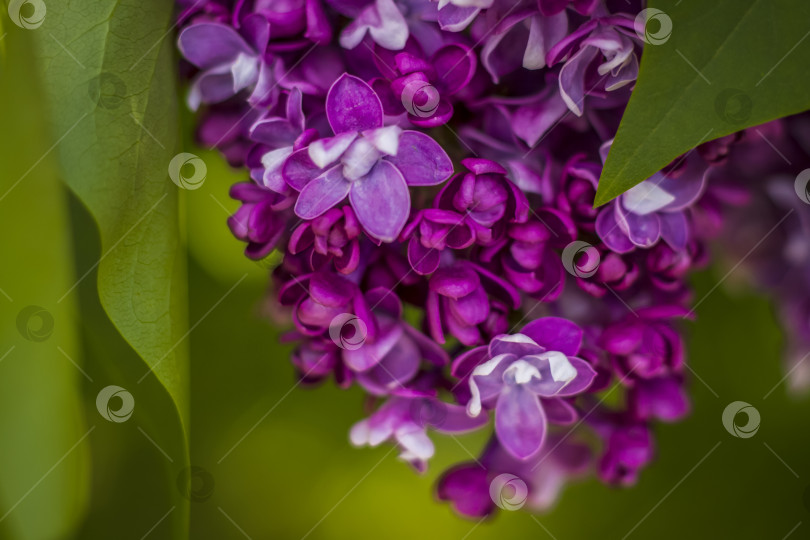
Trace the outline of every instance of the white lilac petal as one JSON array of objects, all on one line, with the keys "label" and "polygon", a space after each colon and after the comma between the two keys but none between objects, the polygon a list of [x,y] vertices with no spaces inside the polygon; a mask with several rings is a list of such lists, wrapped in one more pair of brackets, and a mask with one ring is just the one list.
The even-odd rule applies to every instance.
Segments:
[{"label": "white lilac petal", "polygon": [[394,125],[363,132],[363,137],[369,141],[374,147],[382,153],[391,156],[396,156],[399,148],[399,141],[402,130],[399,126]]},{"label": "white lilac petal", "polygon": [[472,417],[476,417],[481,413],[482,407],[480,390],[475,382],[475,376],[486,376],[491,374],[505,358],[510,355],[504,354],[492,358],[476,367],[470,375],[469,382],[471,393],[471,398],[467,406],[467,414]]},{"label": "white lilac petal", "polygon": [[358,447],[368,444],[370,439],[370,428],[368,419],[364,419],[353,425],[349,435],[351,444]]},{"label": "white lilac petal", "polygon": [[262,166],[269,172],[274,172],[281,168],[287,157],[293,153],[293,147],[282,147],[264,154],[261,159]]},{"label": "white lilac petal", "polygon": [[566,355],[558,351],[549,351],[538,356],[540,358],[548,361],[552,379],[557,382],[570,382],[576,377],[577,371],[568,359]]},{"label": "white lilac petal", "polygon": [[365,138],[359,138],[352,143],[343,155],[341,161],[343,165],[343,175],[347,180],[354,181],[366,176],[380,159],[381,154],[369,140]]},{"label": "white lilac petal", "polygon": [[534,378],[539,380],[543,378],[538,368],[526,361],[521,359],[514,362],[504,371],[503,380],[508,384],[512,382],[517,385],[526,384],[530,382]]},{"label": "white lilac petal", "polygon": [[308,148],[308,154],[313,163],[318,167],[322,169],[338,160],[357,137],[357,132],[348,132],[339,134],[333,137],[325,139],[320,139],[311,143]]},{"label": "white lilac petal", "polygon": [[414,425],[406,425],[397,430],[394,435],[396,440],[403,449],[401,457],[407,461],[413,461],[413,458],[424,461],[428,460],[434,455],[435,449],[434,445],[424,430],[418,426]]},{"label": "white lilac petal", "polygon": [[251,54],[240,53],[230,68],[233,79],[233,91],[236,93],[252,85],[257,81],[259,73],[259,59]]},{"label": "white lilac petal", "polygon": [[646,215],[657,211],[663,208],[675,200],[674,196],[666,191],[657,184],[660,179],[662,173],[658,173],[652,177],[638,184],[623,194],[621,201],[624,208],[628,211],[638,215]]}]

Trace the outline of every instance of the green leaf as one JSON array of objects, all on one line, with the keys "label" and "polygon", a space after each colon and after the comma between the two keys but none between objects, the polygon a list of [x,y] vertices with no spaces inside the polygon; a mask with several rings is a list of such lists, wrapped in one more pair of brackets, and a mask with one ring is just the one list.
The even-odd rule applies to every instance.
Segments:
[{"label": "green leaf", "polygon": [[[810,109],[810,94],[807,90],[810,79],[810,30],[807,25],[810,15],[810,3],[791,0],[654,0],[649,5],[663,12],[663,16],[648,18],[646,28],[648,32],[639,77],[600,178],[595,204],[604,204],[652,175],[681,155],[700,144],[771,120]],[[671,34],[667,40],[660,24],[666,21],[665,16],[671,20]]]},{"label": "green leaf", "polygon": [[49,145],[43,120],[36,112],[39,104],[35,78],[31,74],[30,34],[12,27],[3,41],[13,52],[0,77],[0,114],[4,129],[0,130],[0,237],[0,251],[8,256],[0,271],[0,462],[0,537],[22,539],[71,538],[86,513],[89,496],[89,447],[91,430],[82,415],[82,382],[84,378],[75,314],[76,298],[55,302],[76,279],[72,263],[70,230],[66,207],[66,194],[53,160],[43,156]]},{"label": "green leaf", "polygon": [[[187,417],[187,358],[183,337],[187,325],[184,277],[185,254],[180,243],[177,188],[167,176],[168,165],[174,155],[177,138],[176,67],[172,29],[173,2],[162,0],[87,0],[80,7],[70,2],[49,2],[43,26],[29,31],[35,36],[39,58],[38,66],[47,94],[54,139],[65,180],[85,204],[99,226],[102,246],[98,267],[98,288],[101,302],[114,324],[173,397],[181,417]],[[76,293],[67,289],[60,300]]]}]

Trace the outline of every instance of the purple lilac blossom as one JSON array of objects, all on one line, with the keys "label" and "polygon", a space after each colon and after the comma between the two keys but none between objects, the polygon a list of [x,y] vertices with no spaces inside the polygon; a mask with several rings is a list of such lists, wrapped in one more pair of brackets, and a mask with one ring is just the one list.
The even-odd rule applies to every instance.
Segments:
[{"label": "purple lilac blossom", "polygon": [[[690,273],[708,263],[711,242],[719,237],[741,256],[752,247],[739,240],[777,230],[746,263],[761,286],[781,299],[793,387],[810,386],[810,365],[801,355],[810,345],[810,254],[802,241],[810,232],[805,203],[793,193],[793,171],[749,130],[706,143],[602,208],[592,208],[601,167],[636,79],[641,45],[632,25],[642,3],[583,0],[178,0],[179,47],[190,82],[189,105],[201,114],[196,135],[201,143],[219,150],[232,166],[245,168],[245,182],[232,186],[231,196],[242,204],[227,223],[252,260],[278,254],[268,305],[276,320],[287,319],[294,329],[282,338],[297,345],[290,358],[302,383],[332,381],[341,388],[358,387],[380,406],[348,431],[354,446],[395,444],[402,459],[423,473],[435,451],[427,430],[443,433],[485,430],[493,435],[477,462],[455,464],[441,475],[436,494],[463,516],[479,519],[499,509],[492,492],[500,475],[508,474],[526,484],[526,509],[549,510],[567,482],[594,472],[605,484],[631,486],[654,457],[656,423],[679,421],[690,409],[682,321],[691,317]],[[810,131],[806,117],[760,127],[794,164],[810,162]],[[590,243],[599,260],[592,273],[580,275],[564,266],[563,252],[574,240]],[[617,383],[624,395],[621,405],[605,405],[597,394]]]}]

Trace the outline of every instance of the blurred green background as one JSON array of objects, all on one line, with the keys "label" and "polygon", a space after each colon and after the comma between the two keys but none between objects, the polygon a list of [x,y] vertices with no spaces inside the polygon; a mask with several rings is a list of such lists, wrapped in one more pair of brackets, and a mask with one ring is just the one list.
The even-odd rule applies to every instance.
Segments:
[{"label": "blurred green background", "polygon": [[[277,343],[283,314],[269,312],[263,301],[267,286],[267,269],[246,260],[224,224],[236,204],[227,197],[228,186],[245,175],[230,170],[216,154],[185,145],[207,163],[208,176],[202,188],[182,193],[181,204],[188,254],[190,381],[189,447],[168,394],[152,377],[142,380],[144,365],[107,319],[96,293],[96,265],[102,255],[94,220],[61,180],[42,102],[22,33],[16,27],[1,30],[0,46],[10,51],[0,72],[0,337],[0,537],[12,539],[160,539],[188,537],[205,539],[336,538],[640,538],[810,538],[810,399],[788,395],[780,358],[782,339],[766,299],[736,285],[736,274],[700,304],[697,322],[687,326],[694,412],[684,423],[657,426],[658,457],[633,489],[611,489],[591,480],[568,487],[554,511],[540,516],[507,511],[484,523],[462,519],[433,498],[434,483],[441,469],[479,453],[485,436],[434,437],[438,452],[426,475],[416,475],[386,446],[371,450],[350,448],[347,429],[362,416],[362,394],[356,391],[341,391],[328,384],[316,389],[298,388],[288,358],[290,349]],[[733,438],[720,423],[724,407],[736,400],[747,401],[761,412],[762,426],[752,439]],[[136,406],[130,419],[116,424],[103,418],[95,406],[98,392],[111,384],[131,392]],[[697,299],[707,294],[727,271],[718,267],[696,276]],[[43,308],[32,326],[18,328],[18,317],[29,305]],[[183,480],[191,477],[191,493]]]}]

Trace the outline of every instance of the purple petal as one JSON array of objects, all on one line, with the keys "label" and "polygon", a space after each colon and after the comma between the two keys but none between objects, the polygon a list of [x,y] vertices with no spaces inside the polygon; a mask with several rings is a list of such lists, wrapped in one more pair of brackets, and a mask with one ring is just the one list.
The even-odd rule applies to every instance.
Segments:
[{"label": "purple petal", "polygon": [[392,242],[396,239],[406,222],[410,211],[410,196],[406,182],[399,170],[393,164],[381,159],[371,170],[368,175],[352,183],[349,198],[359,221],[369,235],[384,242]]},{"label": "purple petal", "polygon": [[440,261],[440,252],[433,248],[425,248],[416,237],[412,237],[409,242],[407,256],[412,268],[420,275],[425,275],[433,273],[438,268]]},{"label": "purple petal", "polygon": [[383,121],[383,113],[381,101],[370,86],[361,79],[344,73],[329,89],[326,102],[326,110],[329,123],[335,133],[352,132],[362,131],[382,127]]},{"label": "purple petal", "polygon": [[523,59],[523,67],[532,70],[539,69],[546,66],[545,57],[549,50],[565,36],[568,30],[568,17],[564,10],[552,16],[533,16],[531,20],[528,40]]},{"label": "purple petal", "polygon": [[450,501],[457,512],[465,516],[476,518],[481,518],[490,514],[496,508],[489,493],[490,484],[487,475],[487,470],[475,463],[457,465],[445,472],[438,482],[437,495],[440,500]]},{"label": "purple petal", "polygon": [[597,49],[593,47],[584,47],[566,62],[562,68],[559,75],[559,82],[560,92],[568,108],[577,116],[582,116],[584,101],[586,93],[585,84],[585,73],[590,64],[596,57],[598,53]]},{"label": "purple petal", "polygon": [[442,30],[453,32],[460,32],[468,26],[480,11],[480,9],[475,7],[459,7],[452,4],[448,4],[439,10],[438,22]]},{"label": "purple petal", "polygon": [[576,395],[583,392],[588,389],[596,376],[596,372],[588,362],[582,359],[575,357],[569,357],[568,360],[572,366],[576,369],[577,373],[576,377],[568,383],[559,391],[555,395],[563,397]]},{"label": "purple petal", "polygon": [[632,251],[635,246],[621,229],[616,221],[615,212],[615,203],[604,207],[597,217],[596,224],[596,230],[598,235],[608,248],[617,253],[626,253]]},{"label": "purple petal", "polygon": [[582,342],[583,332],[579,326],[567,319],[555,317],[545,317],[531,322],[524,326],[521,333],[529,337],[540,346],[548,350],[561,352],[567,356],[577,355]]},{"label": "purple petal", "polygon": [[657,214],[660,222],[661,230],[661,236],[674,250],[685,250],[689,237],[689,224],[684,212],[662,212]]},{"label": "purple petal", "polygon": [[415,343],[403,335],[378,364],[358,377],[361,382],[366,382],[369,390],[374,390],[376,394],[384,395],[410,381],[418,371],[420,363],[420,356],[419,351]]},{"label": "purple petal", "polygon": [[322,170],[315,165],[309,157],[307,148],[303,148],[294,152],[286,160],[282,168],[282,175],[287,183],[295,190],[300,191],[309,183],[314,179],[322,174]]},{"label": "purple petal", "polygon": [[415,186],[427,186],[440,184],[452,175],[453,169],[452,162],[447,154],[436,141],[426,134],[415,131],[403,131],[399,140],[399,148],[396,156],[391,156],[384,158],[396,166],[404,177],[408,185]]},{"label": "purple petal", "polygon": [[179,35],[178,44],[183,56],[190,62],[199,68],[205,70],[224,64],[233,62],[240,53],[253,55],[257,54],[233,28],[219,23],[198,23],[185,28]]},{"label": "purple petal", "polygon": [[313,219],[319,216],[340,202],[349,194],[351,183],[345,180],[342,174],[340,166],[335,166],[314,179],[303,187],[295,206],[295,212],[301,219]]},{"label": "purple petal", "polygon": [[546,428],[546,418],[538,397],[522,385],[518,385],[510,388],[501,394],[496,405],[496,414],[495,427],[498,438],[504,448],[515,457],[522,460],[526,460],[539,451],[545,438]]},{"label": "purple petal", "polygon": [[301,134],[299,129],[283,118],[268,118],[257,121],[250,129],[250,136],[251,140],[268,145],[273,148],[285,146],[292,146],[296,139]]},{"label": "purple petal", "polygon": [[476,67],[476,57],[467,46],[457,44],[449,44],[440,49],[431,57],[431,62],[440,79],[442,87],[442,95],[447,96],[452,95],[467,86],[474,74]]},{"label": "purple petal", "polygon": [[458,405],[442,402],[438,402],[439,411],[434,414],[430,424],[438,431],[442,433],[461,433],[475,430],[489,423],[487,415],[480,415],[476,417],[471,417],[466,413],[466,408]]},{"label": "purple petal", "polygon": [[536,103],[521,106],[514,112],[512,123],[515,134],[530,146],[535,146],[542,136],[558,122],[568,110],[565,102],[559,92],[553,92],[549,97]]},{"label": "purple petal", "polygon": [[660,222],[657,214],[641,215],[635,214],[629,211],[625,211],[620,203],[614,206],[617,222],[622,231],[627,234],[631,242],[637,246],[647,248],[655,244],[660,239]]},{"label": "purple petal", "polygon": [[541,399],[542,406],[549,422],[560,425],[569,425],[573,423],[578,419],[579,415],[575,407],[574,407],[566,401],[562,399],[550,398],[552,399]]}]

